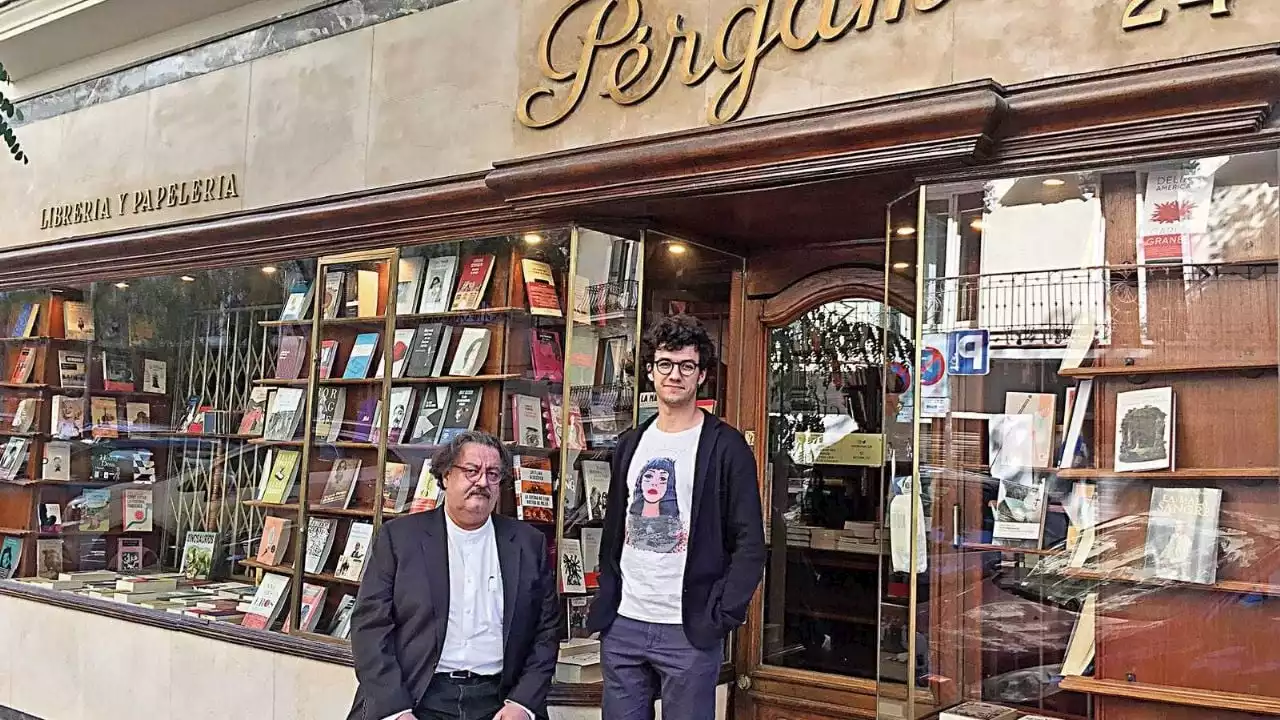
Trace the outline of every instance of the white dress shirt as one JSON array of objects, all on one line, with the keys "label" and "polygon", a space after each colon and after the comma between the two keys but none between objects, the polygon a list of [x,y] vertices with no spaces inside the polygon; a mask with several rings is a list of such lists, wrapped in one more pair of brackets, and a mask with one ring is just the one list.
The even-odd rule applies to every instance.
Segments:
[{"label": "white dress shirt", "polygon": [[[503,628],[504,596],[501,570],[492,518],[476,530],[467,530],[457,526],[445,511],[449,565],[449,611],[445,639],[436,672],[468,671],[482,675],[500,675],[503,669]],[[521,708],[533,720],[533,713],[517,703],[506,701]],[[394,720],[409,709],[383,719]]]}]

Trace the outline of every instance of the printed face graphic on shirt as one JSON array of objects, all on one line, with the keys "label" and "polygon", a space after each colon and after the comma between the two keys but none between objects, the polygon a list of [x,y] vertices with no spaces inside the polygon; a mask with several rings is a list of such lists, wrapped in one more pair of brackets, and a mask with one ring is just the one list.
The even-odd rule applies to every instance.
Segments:
[{"label": "printed face graphic on shirt", "polygon": [[634,489],[628,513],[626,543],[634,548],[659,553],[684,553],[686,546],[686,533],[680,513],[676,492],[676,473],[675,462],[672,458],[658,457],[649,460],[643,467],[634,482]]}]

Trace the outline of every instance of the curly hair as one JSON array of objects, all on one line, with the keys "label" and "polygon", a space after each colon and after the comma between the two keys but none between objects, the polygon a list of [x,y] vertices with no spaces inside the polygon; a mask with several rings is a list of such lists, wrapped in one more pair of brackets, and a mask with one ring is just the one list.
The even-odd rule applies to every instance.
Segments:
[{"label": "curly hair", "polygon": [[677,314],[662,318],[645,333],[642,344],[643,360],[646,365],[653,363],[657,350],[676,351],[692,346],[698,352],[698,361],[700,369],[706,369],[716,364],[716,350],[708,333],[699,320],[688,314]]},{"label": "curly hair", "polygon": [[481,431],[467,431],[458,435],[439,448],[431,458],[431,472],[442,484],[449,471],[456,463],[464,446],[473,443],[492,448],[498,452],[502,468],[503,483],[510,479],[513,471],[513,460],[509,449],[494,435]]}]

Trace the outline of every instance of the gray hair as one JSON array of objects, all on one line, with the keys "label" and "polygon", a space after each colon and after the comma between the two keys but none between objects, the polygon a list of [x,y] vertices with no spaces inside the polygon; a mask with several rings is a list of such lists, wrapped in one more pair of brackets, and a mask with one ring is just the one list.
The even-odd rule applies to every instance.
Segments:
[{"label": "gray hair", "polygon": [[509,449],[495,435],[482,431],[473,430],[461,433],[437,450],[431,458],[431,472],[442,482],[451,468],[455,465],[464,446],[468,444],[476,444],[494,449],[499,455],[504,483],[511,477],[513,470],[513,461]]}]

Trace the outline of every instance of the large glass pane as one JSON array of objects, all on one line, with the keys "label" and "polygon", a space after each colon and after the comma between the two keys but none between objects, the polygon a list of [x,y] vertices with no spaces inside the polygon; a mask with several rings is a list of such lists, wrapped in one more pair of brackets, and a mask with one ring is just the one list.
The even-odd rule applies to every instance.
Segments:
[{"label": "large glass pane", "polygon": [[1280,702],[1268,669],[1276,660],[1276,643],[1261,640],[1275,621],[1276,534],[1280,443],[1277,433],[1277,257],[1280,196],[1274,152],[1181,160],[1087,172],[1063,172],[928,189],[924,256],[939,262],[923,276],[922,353],[943,357],[946,403],[920,409],[917,428],[921,475],[934,505],[928,559],[932,601],[921,594],[935,697],[944,708],[974,699],[1064,718],[1247,718]]}]

